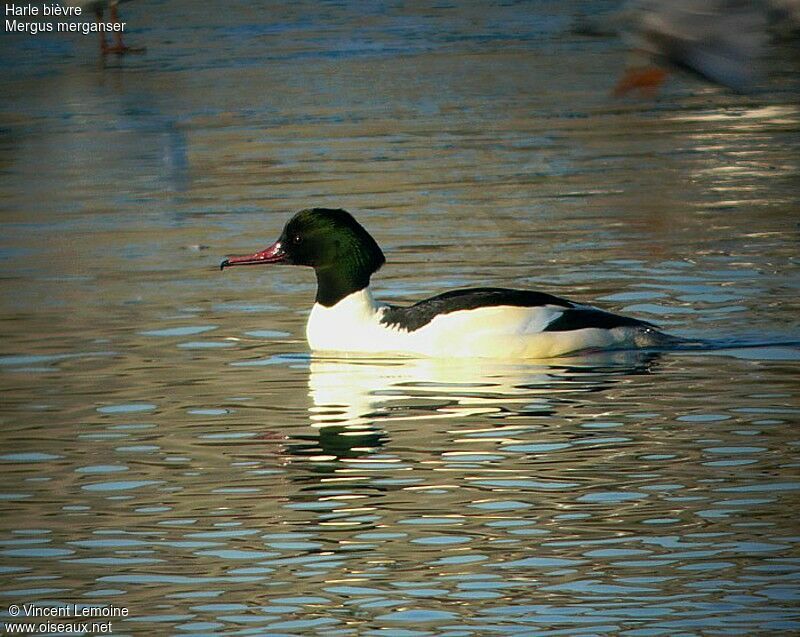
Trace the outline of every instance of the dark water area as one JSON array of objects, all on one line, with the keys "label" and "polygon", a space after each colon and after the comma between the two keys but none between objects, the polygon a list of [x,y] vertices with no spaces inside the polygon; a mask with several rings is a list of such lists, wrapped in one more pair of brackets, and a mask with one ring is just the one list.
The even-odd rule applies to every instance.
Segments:
[{"label": "dark water area", "polygon": [[[130,616],[113,620],[114,634],[249,635],[771,635],[800,633],[800,464],[800,250],[800,59],[792,42],[775,43],[761,87],[740,96],[684,75],[673,76],[655,99],[615,99],[608,96],[628,57],[622,39],[577,34],[576,19],[602,16],[618,3],[229,2],[219,5],[143,0],[120,5],[128,42],[146,53],[100,59],[95,35],[3,34],[0,43],[0,598],[1,621],[11,621],[10,604],[125,606]],[[646,354],[625,353],[549,361],[312,357],[303,332],[314,294],[313,274],[294,268],[217,270],[221,257],[268,246],[294,211],[311,206],[346,207],[374,234],[389,260],[372,281],[379,299],[406,303],[462,285],[534,288],[650,320],[682,338],[714,341],[716,348]]]}]

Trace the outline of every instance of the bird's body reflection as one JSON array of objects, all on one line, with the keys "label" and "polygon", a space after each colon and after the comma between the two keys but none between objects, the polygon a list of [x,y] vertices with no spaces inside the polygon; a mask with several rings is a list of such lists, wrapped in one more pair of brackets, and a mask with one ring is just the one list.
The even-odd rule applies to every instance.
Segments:
[{"label": "bird's body reflection", "polygon": [[598,354],[571,359],[560,359],[557,365],[499,361],[431,358],[313,358],[310,363],[308,385],[313,404],[309,407],[310,423],[318,433],[295,436],[286,448],[292,456],[313,456],[326,461],[368,455],[388,443],[402,432],[406,435],[411,431],[419,433],[434,419],[489,419],[500,427],[508,417],[545,417],[555,415],[560,408],[575,401],[577,395],[605,391],[629,375],[650,373],[658,355],[639,351]]}]

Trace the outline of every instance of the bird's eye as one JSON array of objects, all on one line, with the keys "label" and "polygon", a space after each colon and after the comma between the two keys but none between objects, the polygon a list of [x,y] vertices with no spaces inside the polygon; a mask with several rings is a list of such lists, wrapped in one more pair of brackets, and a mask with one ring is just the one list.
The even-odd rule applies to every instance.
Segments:
[{"label": "bird's eye", "polygon": [[300,244],[302,241],[302,236],[298,234],[296,234],[292,236],[292,243],[296,245]]}]

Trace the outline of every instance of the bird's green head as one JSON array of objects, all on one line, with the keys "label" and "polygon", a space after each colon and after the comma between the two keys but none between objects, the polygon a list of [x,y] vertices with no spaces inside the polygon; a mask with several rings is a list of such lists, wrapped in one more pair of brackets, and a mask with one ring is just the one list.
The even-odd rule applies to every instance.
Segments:
[{"label": "bird's green head", "polygon": [[317,301],[326,306],[332,306],[347,295],[367,287],[372,274],[384,264],[386,258],[372,236],[346,211],[341,209],[311,208],[296,213],[286,225],[277,241],[266,249],[251,255],[228,258],[221,263],[221,268],[242,265],[254,265],[276,263],[314,267],[318,282]]}]

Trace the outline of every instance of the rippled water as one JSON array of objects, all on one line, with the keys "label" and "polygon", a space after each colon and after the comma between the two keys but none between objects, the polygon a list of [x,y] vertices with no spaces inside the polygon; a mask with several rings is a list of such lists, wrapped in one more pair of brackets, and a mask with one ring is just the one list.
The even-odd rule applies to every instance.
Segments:
[{"label": "rippled water", "polygon": [[[582,37],[570,31],[575,16],[609,8],[614,3],[442,4],[226,3],[226,10],[202,15],[194,2],[124,4],[130,43],[148,46],[147,54],[98,63],[94,38],[7,38],[0,49],[5,88],[0,107],[1,408],[0,613],[11,604],[113,604],[130,608],[130,617],[113,621],[115,634],[424,635],[598,635],[788,634],[800,631],[799,467],[800,313],[797,57],[779,46],[763,91],[739,97],[679,76],[656,101],[614,101],[607,96],[626,57],[620,41]],[[716,350],[531,362],[310,358],[302,333],[315,286],[310,272],[289,268],[218,272],[220,257],[266,247],[293,211],[315,204],[349,208],[375,234],[390,261],[373,280],[381,298],[407,302],[463,284],[533,287],[653,320],[677,335],[715,341]]]}]

